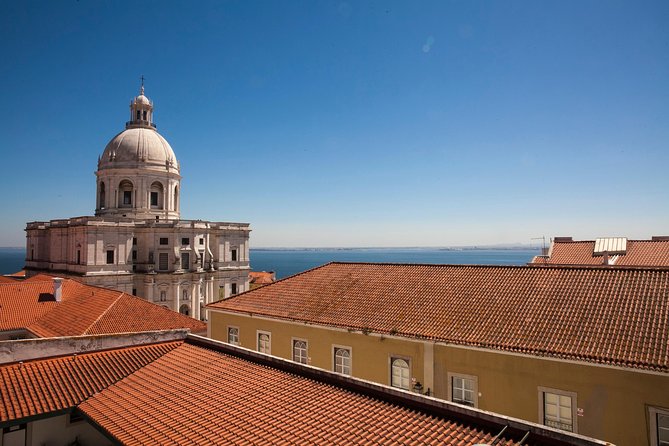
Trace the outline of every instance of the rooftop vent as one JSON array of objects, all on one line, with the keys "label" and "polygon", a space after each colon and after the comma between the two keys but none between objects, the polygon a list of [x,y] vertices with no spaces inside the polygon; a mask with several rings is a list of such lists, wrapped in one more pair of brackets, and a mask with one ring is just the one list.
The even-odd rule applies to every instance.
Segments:
[{"label": "rooftop vent", "polygon": [[571,242],[573,241],[572,237],[555,237],[554,236],[553,241],[557,243],[564,242]]},{"label": "rooftop vent", "polygon": [[595,240],[595,244],[593,252],[593,256],[599,256],[604,255],[605,252],[608,255],[622,255],[626,254],[627,238],[623,237],[609,237],[607,238],[599,238]]}]

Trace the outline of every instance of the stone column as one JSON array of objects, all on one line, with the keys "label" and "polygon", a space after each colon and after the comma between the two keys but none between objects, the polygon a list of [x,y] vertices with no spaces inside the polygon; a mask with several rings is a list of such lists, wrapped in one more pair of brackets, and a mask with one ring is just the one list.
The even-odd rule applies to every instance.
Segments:
[{"label": "stone column", "polygon": [[197,285],[197,281],[193,281],[191,285],[191,295],[190,293],[192,305],[194,309],[197,308],[197,316],[198,320],[200,317],[200,293],[198,292]]},{"label": "stone column", "polygon": [[146,300],[153,302],[154,298],[153,296],[154,282],[153,277],[147,275],[144,280],[145,287],[145,291],[144,295]]},{"label": "stone column", "polygon": [[179,312],[180,300],[180,284],[176,280],[174,284],[173,282],[173,287],[175,291],[174,307],[174,311]]}]

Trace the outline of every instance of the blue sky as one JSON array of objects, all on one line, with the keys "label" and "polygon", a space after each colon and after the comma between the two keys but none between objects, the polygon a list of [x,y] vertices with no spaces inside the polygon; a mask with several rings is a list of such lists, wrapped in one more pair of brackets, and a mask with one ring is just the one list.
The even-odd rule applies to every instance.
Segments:
[{"label": "blue sky", "polygon": [[23,246],[25,222],[93,214],[96,160],[109,140],[124,127],[130,99],[137,94],[140,74],[146,77],[146,93],[155,103],[155,123],[176,152],[182,168],[182,217],[252,223],[252,246],[434,246],[529,242],[532,237],[570,235],[580,239],[619,235],[640,239],[669,232],[669,2],[563,1],[439,1],[431,2],[317,2],[113,2],[81,1],[0,3],[0,77],[1,191],[0,246]]}]

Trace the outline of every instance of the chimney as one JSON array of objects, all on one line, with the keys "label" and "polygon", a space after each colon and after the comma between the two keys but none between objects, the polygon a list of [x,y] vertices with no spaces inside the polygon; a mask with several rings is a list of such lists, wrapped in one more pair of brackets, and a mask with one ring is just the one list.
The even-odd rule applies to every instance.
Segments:
[{"label": "chimney", "polygon": [[603,265],[609,265],[609,258],[608,251],[605,251],[602,253],[603,257]]},{"label": "chimney", "polygon": [[54,284],[53,294],[56,302],[60,302],[62,299],[62,285],[63,279],[55,276],[53,280]]}]

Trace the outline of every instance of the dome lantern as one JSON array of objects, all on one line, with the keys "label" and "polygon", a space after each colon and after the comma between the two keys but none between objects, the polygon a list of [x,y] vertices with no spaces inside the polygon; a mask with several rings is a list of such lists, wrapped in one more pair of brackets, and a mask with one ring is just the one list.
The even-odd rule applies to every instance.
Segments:
[{"label": "dome lantern", "polygon": [[126,128],[135,128],[139,127],[152,128],[156,128],[152,118],[153,108],[153,104],[144,94],[144,78],[142,75],[141,82],[140,94],[133,99],[130,104],[130,120],[126,124]]}]

